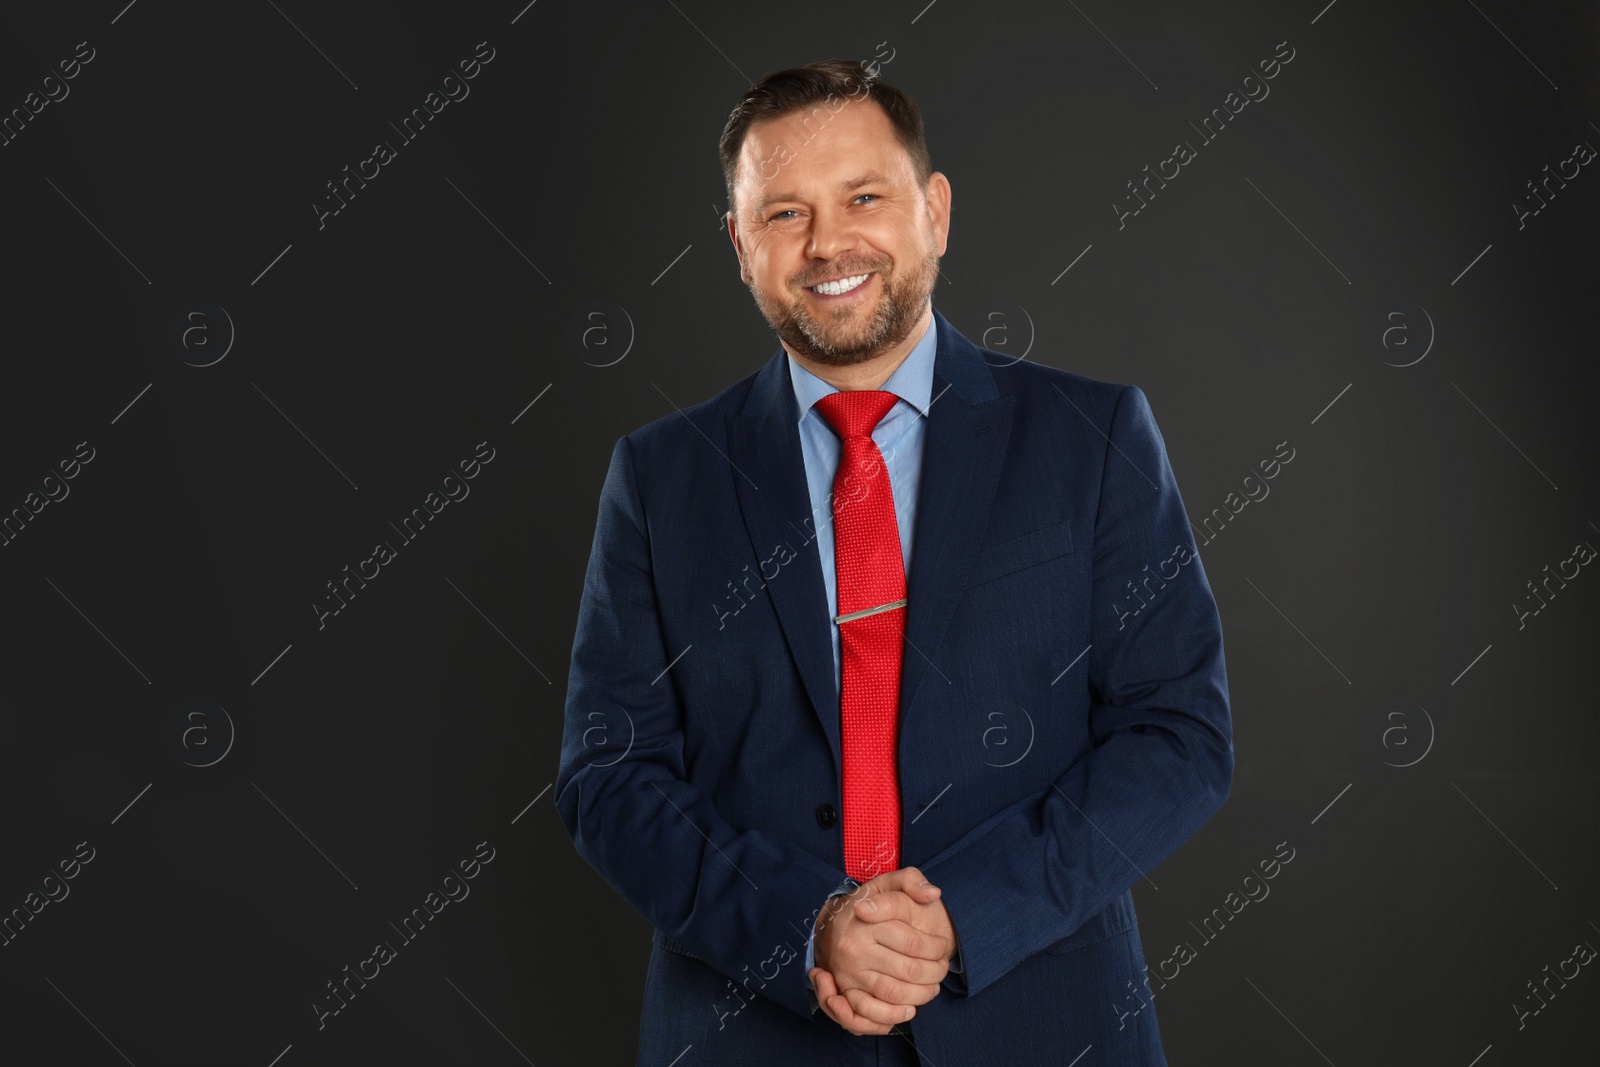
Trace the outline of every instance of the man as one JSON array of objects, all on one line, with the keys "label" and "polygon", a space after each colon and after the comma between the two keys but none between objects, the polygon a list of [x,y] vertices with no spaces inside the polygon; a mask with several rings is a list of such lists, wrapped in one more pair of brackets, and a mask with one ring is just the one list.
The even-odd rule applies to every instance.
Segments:
[{"label": "man", "polygon": [[[915,102],[856,63],[831,60],[773,74],[747,92],[728,120],[721,145],[739,273],[783,345],[760,369],[709,401],[663,417],[617,441],[603,489],[573,650],[556,804],[578,850],[656,929],[640,1028],[640,1063],[793,1064],[1067,1064],[1092,1046],[1094,1064],[1164,1064],[1130,891],[1226,800],[1234,761],[1220,622],[1158,429],[1142,391],[987,352],[968,341],[930,303],[950,225],[951,183],[931,168]],[[1017,197],[1020,210],[1041,211],[1049,197]]]}]

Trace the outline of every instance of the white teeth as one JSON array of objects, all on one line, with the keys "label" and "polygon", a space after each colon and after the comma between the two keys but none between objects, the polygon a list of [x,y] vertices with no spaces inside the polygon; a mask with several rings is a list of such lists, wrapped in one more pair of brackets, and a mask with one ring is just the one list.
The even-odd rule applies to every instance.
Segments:
[{"label": "white teeth", "polygon": [[859,286],[871,275],[863,274],[832,282],[828,282],[812,287],[813,291],[825,295],[841,295],[850,291]]}]

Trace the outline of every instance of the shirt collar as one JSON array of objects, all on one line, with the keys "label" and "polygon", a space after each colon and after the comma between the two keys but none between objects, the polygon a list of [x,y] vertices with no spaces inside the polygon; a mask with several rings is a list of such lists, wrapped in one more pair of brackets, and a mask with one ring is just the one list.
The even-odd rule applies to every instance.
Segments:
[{"label": "shirt collar", "polygon": [[[922,337],[881,388],[896,395],[926,416],[930,401],[934,361],[937,343],[937,318],[930,317],[929,326]],[[809,371],[786,353],[790,376],[801,421],[821,397],[838,390]]]}]

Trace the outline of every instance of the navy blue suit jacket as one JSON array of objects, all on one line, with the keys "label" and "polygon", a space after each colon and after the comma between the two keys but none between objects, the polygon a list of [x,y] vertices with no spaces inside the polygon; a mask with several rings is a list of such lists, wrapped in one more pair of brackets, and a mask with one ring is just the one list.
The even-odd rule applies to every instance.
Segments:
[{"label": "navy blue suit jacket", "polygon": [[[938,313],[938,341],[908,592],[899,725],[902,866],[916,865],[939,887],[959,940],[964,972],[900,1029],[932,1063],[1065,1064],[1092,1043],[1095,1064],[1163,1064],[1130,889],[1217,811],[1231,788],[1233,749],[1220,621],[1158,428],[1143,392],[976,347]],[[784,351],[716,397],[648,424],[617,441],[603,488],[573,649],[555,804],[580,854],[657,929],[646,985],[639,1063],[667,1064],[687,1048],[697,1063],[842,1063],[865,1042],[808,1006],[804,946],[819,905],[842,881],[840,702],[834,679],[827,609]]]}]

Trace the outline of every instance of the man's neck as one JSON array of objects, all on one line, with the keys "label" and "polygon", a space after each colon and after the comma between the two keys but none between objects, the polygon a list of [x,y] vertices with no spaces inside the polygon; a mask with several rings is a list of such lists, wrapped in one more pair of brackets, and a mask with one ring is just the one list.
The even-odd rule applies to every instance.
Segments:
[{"label": "man's neck", "polygon": [[796,353],[786,344],[782,346],[792,359],[817,377],[841,391],[876,390],[882,387],[925,335],[932,323],[931,303],[917,325],[913,327],[904,341],[889,350],[863,362],[842,366],[821,363]]}]

